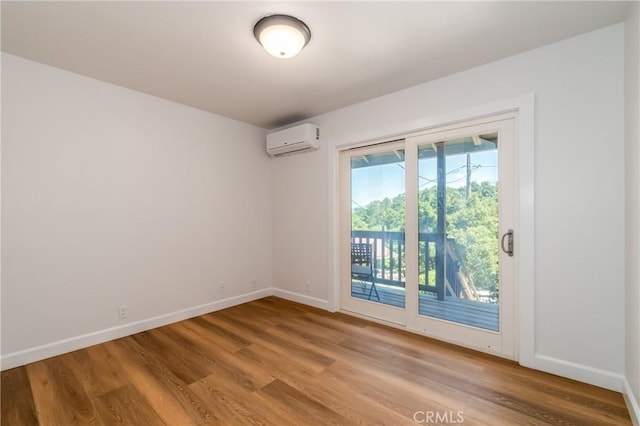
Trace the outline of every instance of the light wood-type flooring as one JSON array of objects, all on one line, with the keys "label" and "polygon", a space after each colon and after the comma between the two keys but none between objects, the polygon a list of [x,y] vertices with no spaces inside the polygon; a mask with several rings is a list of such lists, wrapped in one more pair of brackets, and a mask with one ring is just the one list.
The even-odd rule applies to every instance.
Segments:
[{"label": "light wood-type flooring", "polygon": [[512,425],[578,425],[631,424],[621,394],[521,367],[514,363],[345,315],[330,313],[273,297],[267,298],[2,372],[1,381],[1,426],[20,425],[194,425],[207,423],[225,425],[413,425],[417,424]]}]

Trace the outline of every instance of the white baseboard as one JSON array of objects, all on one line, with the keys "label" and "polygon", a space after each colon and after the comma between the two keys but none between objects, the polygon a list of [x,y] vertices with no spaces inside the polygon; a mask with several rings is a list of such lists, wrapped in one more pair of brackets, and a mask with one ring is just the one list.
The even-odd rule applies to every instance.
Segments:
[{"label": "white baseboard", "polygon": [[638,404],[638,400],[634,394],[628,381],[625,377],[623,383],[623,394],[627,408],[629,411],[633,425],[636,426],[640,426],[640,405]]},{"label": "white baseboard", "polygon": [[138,321],[54,342],[20,351],[7,354],[0,357],[0,370],[13,368],[44,359],[130,335],[184,320],[273,295],[274,289],[268,288],[249,293],[220,300]]},{"label": "white baseboard", "polygon": [[622,392],[623,382],[625,379],[623,375],[560,359],[539,354],[534,354],[534,362],[530,365],[525,366],[546,372],[604,388],[618,392]]},{"label": "white baseboard", "polygon": [[306,295],[276,288],[273,288],[273,295],[284,299],[296,302],[315,307],[321,309],[325,310],[329,310],[329,301],[321,299]]}]

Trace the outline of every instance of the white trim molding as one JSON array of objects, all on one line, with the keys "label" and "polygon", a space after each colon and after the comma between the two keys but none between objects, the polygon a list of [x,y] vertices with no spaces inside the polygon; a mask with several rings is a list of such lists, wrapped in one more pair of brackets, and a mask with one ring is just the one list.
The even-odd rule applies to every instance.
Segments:
[{"label": "white trim molding", "polygon": [[634,394],[628,381],[626,378],[623,378],[622,385],[623,390],[622,392],[626,405],[631,417],[632,422],[634,426],[640,426],[640,406],[637,401],[639,401]]},{"label": "white trim molding", "polygon": [[623,381],[626,380],[623,375],[577,363],[572,362],[540,354],[536,354],[534,360],[534,364],[531,368],[546,372],[585,383],[597,386],[618,392],[623,392]]},{"label": "white trim molding", "polygon": [[272,295],[288,300],[325,310],[330,311],[330,306],[328,301],[323,299],[318,298],[306,295],[277,288],[273,288],[273,292]]},{"label": "white trim molding", "polygon": [[98,331],[53,342],[39,346],[3,355],[0,359],[1,370],[5,370],[91,346],[170,324],[238,305],[269,296],[274,294],[274,288],[268,288],[216,301],[189,308]]}]

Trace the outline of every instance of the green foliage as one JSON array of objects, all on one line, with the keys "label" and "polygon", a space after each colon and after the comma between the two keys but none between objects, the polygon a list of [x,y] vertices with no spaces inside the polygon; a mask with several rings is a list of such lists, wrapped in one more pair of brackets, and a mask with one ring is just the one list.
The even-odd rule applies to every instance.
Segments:
[{"label": "green foliage", "polygon": [[498,278],[498,190],[497,185],[484,182],[480,184],[472,183],[470,197],[466,201],[464,188],[451,190],[447,188],[447,236],[455,240],[463,257],[465,266],[477,289],[495,291]]},{"label": "green foliage", "polygon": [[[447,238],[454,239],[462,258],[466,269],[477,289],[496,290],[498,275],[498,189],[496,184],[486,182],[480,183],[472,182],[468,200],[465,187],[458,188],[448,187],[446,191],[446,226]],[[352,229],[357,230],[382,231],[405,231],[405,195],[401,194],[391,199],[376,200],[366,206],[354,209],[352,213]],[[435,233],[437,229],[437,195],[435,186],[423,189],[419,193],[419,233]],[[424,257],[424,243],[420,244],[420,284],[435,285],[435,274],[432,269],[434,265],[428,265],[430,272],[427,284]],[[430,252],[434,250],[431,243]],[[435,253],[430,253],[432,259]]]},{"label": "green foliage", "polygon": [[357,230],[382,231],[404,231],[404,220],[405,210],[404,195],[402,194],[392,199],[386,198],[383,200],[378,200],[372,201],[369,205],[355,209],[352,215],[352,229]]}]

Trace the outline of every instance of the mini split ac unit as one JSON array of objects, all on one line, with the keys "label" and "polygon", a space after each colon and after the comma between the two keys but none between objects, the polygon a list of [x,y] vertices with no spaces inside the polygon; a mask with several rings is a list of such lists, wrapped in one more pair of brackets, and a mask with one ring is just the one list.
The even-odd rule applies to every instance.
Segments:
[{"label": "mini split ac unit", "polygon": [[266,137],[266,150],[269,155],[276,157],[315,150],[319,150],[320,135],[318,127],[309,123],[300,125],[268,134]]}]

